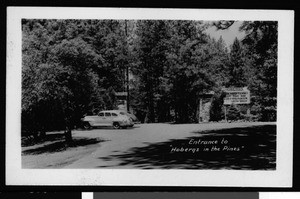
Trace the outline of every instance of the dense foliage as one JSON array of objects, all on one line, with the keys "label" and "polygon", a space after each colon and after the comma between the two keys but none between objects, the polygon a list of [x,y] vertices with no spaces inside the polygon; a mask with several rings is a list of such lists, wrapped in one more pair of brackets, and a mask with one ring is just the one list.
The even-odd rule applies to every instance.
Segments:
[{"label": "dense foliage", "polygon": [[[176,122],[180,123],[193,122],[198,120],[197,112],[199,104],[199,97],[210,91],[215,91],[215,95],[212,99],[211,120],[216,121],[223,119],[222,102],[224,95],[220,90],[224,87],[248,87],[252,93],[251,104],[251,113],[255,115],[261,120],[276,120],[277,72],[277,22],[268,22],[248,21],[241,24],[240,31],[246,31],[246,37],[240,42],[237,38],[231,46],[227,48],[221,36],[219,40],[213,39],[204,32],[208,25],[201,21],[135,20],[29,20],[23,19],[22,24],[23,39],[22,44],[22,132],[41,132],[71,128],[80,125],[80,119],[84,114],[96,112],[100,110],[116,108],[115,92],[126,91],[126,68],[129,68],[131,78],[130,83],[130,104],[135,113],[142,122]],[[216,22],[212,24],[224,30],[235,22]],[[231,107],[230,111],[237,115],[239,107]]]}]

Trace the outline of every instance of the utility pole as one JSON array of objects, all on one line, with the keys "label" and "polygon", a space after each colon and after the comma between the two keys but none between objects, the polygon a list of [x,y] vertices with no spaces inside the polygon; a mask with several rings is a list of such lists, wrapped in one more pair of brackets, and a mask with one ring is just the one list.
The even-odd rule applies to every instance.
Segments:
[{"label": "utility pole", "polygon": [[199,103],[199,112],[198,119],[198,123],[201,123],[202,122],[202,118],[201,115],[202,117],[202,112],[203,102],[202,98],[200,98]]},{"label": "utility pole", "polygon": [[[130,110],[130,103],[129,88],[129,63],[128,59],[129,61],[128,55],[129,57],[129,50],[127,54],[126,70],[126,83],[127,97],[126,102],[127,100],[126,106],[127,104],[127,112],[131,111]],[[127,27],[127,20],[125,20],[125,27],[126,43],[127,45],[126,46],[128,51],[128,43],[127,38],[128,40]]]},{"label": "utility pole", "polygon": [[224,110],[225,118],[225,122],[227,122],[227,109],[225,104],[224,106]]}]

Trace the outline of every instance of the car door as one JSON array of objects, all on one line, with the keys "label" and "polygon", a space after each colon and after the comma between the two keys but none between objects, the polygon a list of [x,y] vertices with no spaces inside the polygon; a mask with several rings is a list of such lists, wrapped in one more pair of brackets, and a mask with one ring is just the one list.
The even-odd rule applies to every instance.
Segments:
[{"label": "car door", "polygon": [[110,112],[106,112],[104,113],[103,124],[106,126],[111,126],[112,124],[112,120],[113,120],[112,116]]},{"label": "car door", "polygon": [[104,119],[105,117],[104,112],[100,112],[98,115],[98,116],[95,120],[95,125],[98,126],[104,126]]}]

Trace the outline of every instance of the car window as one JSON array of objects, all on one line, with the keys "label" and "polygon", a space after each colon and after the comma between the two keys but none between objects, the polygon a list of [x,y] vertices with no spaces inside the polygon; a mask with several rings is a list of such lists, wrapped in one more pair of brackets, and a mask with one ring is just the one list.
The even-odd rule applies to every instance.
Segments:
[{"label": "car window", "polygon": [[111,113],[107,112],[105,112],[105,116],[108,117],[112,116],[111,115]]},{"label": "car window", "polygon": [[113,118],[114,117],[115,117],[119,116],[115,113],[112,113]]},{"label": "car window", "polygon": [[127,115],[123,112],[120,112],[121,115]]},{"label": "car window", "polygon": [[98,114],[100,115],[98,116],[103,117],[104,115],[104,113],[102,112]]}]

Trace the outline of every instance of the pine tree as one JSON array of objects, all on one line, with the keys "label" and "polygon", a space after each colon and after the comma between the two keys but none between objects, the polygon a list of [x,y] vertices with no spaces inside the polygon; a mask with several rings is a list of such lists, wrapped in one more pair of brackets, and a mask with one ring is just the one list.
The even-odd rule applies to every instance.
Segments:
[{"label": "pine tree", "polygon": [[247,50],[247,58],[251,61],[253,74],[251,78],[250,84],[250,88],[253,96],[252,100],[260,116],[259,119],[265,121],[276,121],[277,93],[277,55],[278,51],[277,47],[278,43],[278,23],[275,21],[245,21],[240,28],[241,31],[245,31],[247,33],[246,37],[242,41],[245,46]]},{"label": "pine tree", "polygon": [[236,37],[231,47],[230,46],[230,50],[229,75],[229,81],[227,86],[238,87],[243,87],[247,85],[247,81],[245,77],[245,71],[244,56],[243,49],[240,42]]}]

